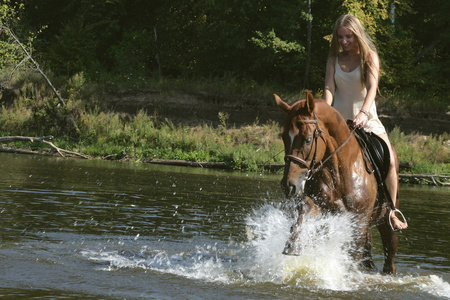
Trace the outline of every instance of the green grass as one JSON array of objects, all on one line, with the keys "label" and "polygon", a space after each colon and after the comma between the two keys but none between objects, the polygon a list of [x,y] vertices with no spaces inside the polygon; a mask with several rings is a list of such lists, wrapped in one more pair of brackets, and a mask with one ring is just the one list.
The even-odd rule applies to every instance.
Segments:
[{"label": "green grass", "polygon": [[406,135],[399,130],[399,128],[396,128],[388,134],[391,142],[397,150],[398,156],[400,161],[411,163],[412,168],[405,172],[412,174],[450,174],[450,135],[446,133],[439,136],[425,136],[417,133]]}]

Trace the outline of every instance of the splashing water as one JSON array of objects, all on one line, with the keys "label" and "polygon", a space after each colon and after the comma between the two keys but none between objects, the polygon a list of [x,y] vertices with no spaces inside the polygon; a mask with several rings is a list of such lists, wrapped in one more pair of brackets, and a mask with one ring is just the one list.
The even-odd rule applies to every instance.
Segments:
[{"label": "splashing water", "polygon": [[313,218],[305,218],[298,239],[298,256],[288,256],[281,254],[285,244],[290,235],[290,227],[295,219],[277,204],[265,204],[249,214],[246,219],[246,232],[248,240],[239,244],[218,244],[195,246],[195,250],[178,249],[172,244],[158,243],[141,247],[137,254],[132,251],[104,250],[100,251],[86,250],[81,253],[84,257],[100,264],[103,270],[112,271],[122,268],[135,268],[173,274],[188,278],[227,284],[247,284],[270,283],[297,288],[305,288],[312,291],[319,290],[346,291],[403,290],[419,290],[438,297],[450,298],[450,284],[436,275],[422,276],[388,276],[375,273],[365,273],[358,270],[357,263],[352,260],[349,254],[354,239],[355,223],[350,214],[332,215]]},{"label": "splashing water", "polygon": [[258,280],[264,281],[269,273],[270,281],[297,285],[336,290],[347,290],[348,274],[355,269],[355,264],[351,259],[348,253],[353,240],[354,227],[351,216],[347,214],[336,216],[324,216],[316,218],[305,218],[301,226],[296,247],[298,256],[286,256],[280,253],[290,235],[290,227],[294,220],[275,207],[266,205],[249,217],[247,222],[253,229],[255,236],[249,243],[249,250],[255,254],[253,263],[257,266],[253,271]]}]

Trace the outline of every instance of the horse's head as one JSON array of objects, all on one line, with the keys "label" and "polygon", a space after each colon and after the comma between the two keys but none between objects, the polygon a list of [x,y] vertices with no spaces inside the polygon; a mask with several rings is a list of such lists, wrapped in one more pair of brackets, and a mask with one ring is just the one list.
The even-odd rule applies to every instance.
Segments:
[{"label": "horse's head", "polygon": [[290,106],[275,94],[276,105],[286,112],[287,117],[282,134],[282,138],[285,146],[285,164],[284,175],[281,184],[286,197],[292,198],[301,196],[304,192],[305,184],[313,169],[315,164],[321,161],[324,156],[326,149],[326,143],[322,133],[323,123],[317,119],[316,110],[317,101],[322,100],[315,100],[310,92],[306,92],[306,99],[297,102]]}]

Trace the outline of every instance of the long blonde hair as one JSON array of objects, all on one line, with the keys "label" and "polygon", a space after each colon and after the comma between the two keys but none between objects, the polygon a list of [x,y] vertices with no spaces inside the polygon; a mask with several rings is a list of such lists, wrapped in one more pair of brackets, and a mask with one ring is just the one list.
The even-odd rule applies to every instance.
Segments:
[{"label": "long blonde hair", "polygon": [[339,18],[336,22],[333,31],[329,56],[337,59],[338,56],[341,51],[341,47],[338,41],[338,34],[337,32],[340,27],[344,27],[349,30],[352,31],[355,36],[359,46],[360,54],[361,82],[365,87],[366,77],[366,71],[367,71],[375,75],[376,74],[375,69],[376,67],[373,62],[370,56],[370,52],[371,50],[377,53],[376,47],[369,37],[366,33],[361,23],[358,18],[350,14],[346,14]]}]

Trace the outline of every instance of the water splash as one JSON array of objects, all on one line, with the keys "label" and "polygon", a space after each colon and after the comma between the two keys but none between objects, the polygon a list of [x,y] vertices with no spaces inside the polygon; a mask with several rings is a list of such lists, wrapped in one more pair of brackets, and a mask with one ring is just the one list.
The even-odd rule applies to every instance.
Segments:
[{"label": "water splash", "polygon": [[102,270],[111,271],[122,268],[135,268],[173,274],[187,278],[227,284],[248,284],[271,283],[297,289],[339,291],[350,291],[407,292],[422,291],[438,297],[450,298],[450,284],[438,276],[433,275],[425,276],[389,276],[376,273],[366,273],[359,271],[356,264],[348,254],[354,239],[354,223],[351,215],[346,214],[304,219],[299,238],[299,256],[286,256],[281,253],[288,238],[291,224],[295,220],[279,204],[265,204],[251,212],[246,219],[246,233],[248,240],[242,243],[218,244],[217,241],[187,248],[179,249],[180,243],[168,242],[142,246],[138,251],[122,250],[85,250],[80,253],[90,260],[97,263]]},{"label": "water splash", "polygon": [[285,243],[289,237],[290,226],[294,221],[292,217],[276,207],[267,204],[247,218],[247,223],[252,229],[253,237],[248,246],[248,251],[255,254],[250,262],[253,266],[252,272],[257,280],[263,281],[267,280],[278,283],[291,284],[298,286],[320,288],[335,290],[347,290],[352,288],[347,286],[348,277],[352,270],[356,269],[355,263],[351,259],[348,253],[354,238],[354,228],[351,215],[344,214],[336,216],[325,216],[314,218],[305,218],[298,237],[297,256],[286,256],[281,253]]}]

